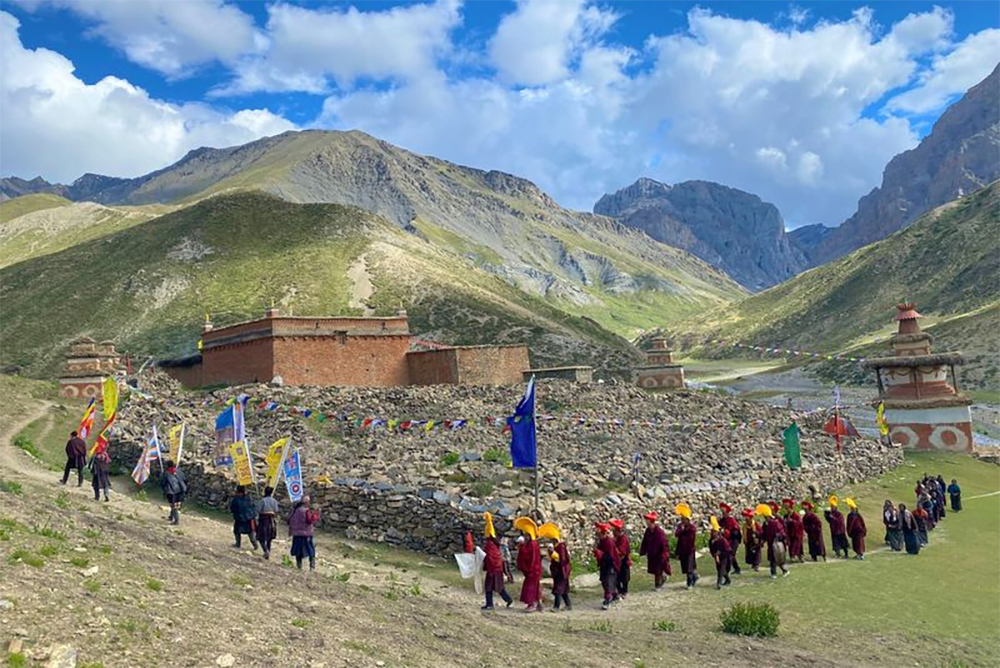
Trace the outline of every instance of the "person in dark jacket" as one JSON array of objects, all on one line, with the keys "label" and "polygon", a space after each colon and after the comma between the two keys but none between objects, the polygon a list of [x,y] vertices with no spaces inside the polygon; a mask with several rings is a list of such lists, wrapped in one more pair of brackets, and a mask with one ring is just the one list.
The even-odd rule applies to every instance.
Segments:
[{"label": "person in dark jacket", "polygon": [[595,524],[596,542],[593,553],[599,566],[600,580],[603,588],[604,598],[602,605],[602,610],[608,610],[611,604],[620,598],[617,589],[617,578],[620,567],[621,557],[618,552],[616,544],[611,534],[610,524],[602,523]]},{"label": "person in dark jacket", "polygon": [[170,506],[169,522],[174,525],[179,525],[179,511],[187,491],[187,487],[185,478],[183,474],[177,467],[176,463],[168,459],[165,463],[165,470],[161,478],[161,488]]},{"label": "person in dark jacket", "polygon": [[100,445],[95,451],[89,465],[92,477],[92,484],[94,493],[95,501],[99,501],[102,490],[105,502],[110,501],[109,497],[110,481],[110,467],[111,461],[109,456],[106,451],[106,445]]},{"label": "person in dark jacket", "polygon": [[883,521],[886,531],[885,541],[895,553],[903,549],[903,538],[901,520],[899,513],[890,500],[886,500],[883,509]]},{"label": "person in dark jacket", "polygon": [[617,580],[617,590],[620,598],[625,599],[628,593],[632,561],[630,543],[628,536],[624,528],[624,521],[620,519],[612,519],[609,523],[612,528],[612,532],[620,558],[620,563]]},{"label": "person in dark jacket", "polygon": [[676,544],[676,555],[680,563],[682,572],[686,575],[686,585],[687,589],[693,588],[699,578],[696,561],[696,545],[697,529],[691,520],[692,510],[686,502],[681,502],[675,507],[675,511],[681,518],[675,530]]},{"label": "person in dark jacket", "polygon": [[830,496],[830,507],[824,514],[830,528],[832,544],[833,549],[836,555],[845,559],[849,557],[848,551],[849,547],[845,521],[844,517],[837,507],[837,500],[835,496]]},{"label": "person in dark jacket", "polygon": [[710,552],[715,562],[717,570],[717,577],[716,590],[728,585],[732,582],[729,575],[731,563],[733,559],[733,550],[729,542],[725,537],[725,533],[721,528],[717,529],[713,527],[710,534],[710,541],[709,546]]},{"label": "person in dark jacket", "polygon": [[246,494],[245,486],[239,485],[236,490],[236,494],[230,502],[230,510],[234,521],[233,528],[235,540],[233,547],[237,549],[241,547],[242,535],[247,534],[255,551],[258,545],[255,533],[255,528],[257,514],[255,504]]},{"label": "person in dark jacket", "polygon": [[947,489],[950,499],[951,505],[953,512],[958,512],[962,510],[961,495],[961,489],[956,479],[952,479],[951,483]]},{"label": "person in dark jacket", "polygon": [[264,497],[257,502],[257,518],[256,537],[262,548],[264,558],[269,559],[272,543],[277,535],[277,517],[280,509],[278,503],[273,497],[273,487],[267,486],[264,490]]},{"label": "person in dark jacket", "polygon": [[65,447],[67,458],[61,483],[66,485],[71,470],[77,469],[78,487],[82,485],[87,454],[87,447],[85,441],[79,437],[77,431],[72,431],[70,437]]}]

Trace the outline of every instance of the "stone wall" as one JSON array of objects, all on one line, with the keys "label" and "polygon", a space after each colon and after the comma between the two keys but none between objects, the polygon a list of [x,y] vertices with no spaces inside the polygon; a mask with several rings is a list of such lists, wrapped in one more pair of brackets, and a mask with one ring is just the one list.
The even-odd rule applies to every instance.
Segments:
[{"label": "stone wall", "polygon": [[281,376],[285,384],[296,385],[383,387],[406,385],[408,376],[406,357],[410,343],[408,334],[390,335],[345,335],[338,337],[279,337],[273,340],[275,374]]},{"label": "stone wall", "polygon": [[202,352],[201,377],[202,385],[233,384],[270,381],[274,375],[272,342],[266,338],[215,346],[210,348],[206,345]]}]

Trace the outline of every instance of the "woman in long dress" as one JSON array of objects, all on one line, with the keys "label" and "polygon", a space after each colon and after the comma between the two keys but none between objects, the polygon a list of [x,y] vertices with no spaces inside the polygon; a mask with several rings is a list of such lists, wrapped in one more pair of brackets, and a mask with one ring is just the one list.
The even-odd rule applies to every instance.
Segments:
[{"label": "woman in long dress", "polygon": [[900,514],[889,500],[886,500],[884,505],[883,518],[883,522],[886,528],[886,542],[894,552],[903,550],[903,538],[901,524]]},{"label": "woman in long dress", "polygon": [[901,526],[906,552],[912,555],[918,555],[920,551],[920,544],[917,532],[917,523],[911,512],[907,510],[905,504],[899,504],[899,513]]}]

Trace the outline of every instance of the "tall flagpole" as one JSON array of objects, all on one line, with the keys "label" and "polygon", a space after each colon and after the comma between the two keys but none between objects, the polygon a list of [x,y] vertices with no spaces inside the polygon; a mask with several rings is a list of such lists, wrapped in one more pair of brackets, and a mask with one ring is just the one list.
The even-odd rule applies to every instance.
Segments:
[{"label": "tall flagpole", "polygon": [[536,417],[537,387],[534,383],[534,377],[532,377],[532,389],[533,393],[532,408],[533,410],[531,418],[532,422],[532,429],[535,433],[535,451],[536,465],[534,471],[534,507],[536,517],[539,517],[540,509],[539,511],[540,504],[539,500],[540,492],[540,461],[538,453],[538,434]]}]

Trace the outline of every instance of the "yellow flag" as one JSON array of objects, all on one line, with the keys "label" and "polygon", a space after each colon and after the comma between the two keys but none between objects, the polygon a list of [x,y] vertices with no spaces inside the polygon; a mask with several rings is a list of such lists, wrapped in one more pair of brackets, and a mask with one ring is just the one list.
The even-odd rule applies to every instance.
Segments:
[{"label": "yellow flag", "polygon": [[112,377],[104,378],[102,390],[103,390],[103,413],[106,421],[116,412],[118,401],[118,384],[116,379]]},{"label": "yellow flag", "polygon": [[253,481],[250,462],[246,445],[244,441],[240,441],[230,444],[229,448],[234,464],[234,469],[237,475],[238,484],[243,485],[252,485]]},{"label": "yellow flag", "polygon": [[876,420],[881,436],[885,436],[889,434],[889,426],[885,418],[885,407],[883,402],[880,402],[877,409]]},{"label": "yellow flag", "polygon": [[276,487],[277,480],[286,446],[290,439],[286,437],[278,440],[269,447],[265,460],[267,465],[266,482],[267,487]]},{"label": "yellow flag", "polygon": [[168,430],[169,452],[169,457],[175,464],[179,464],[181,455],[185,425],[183,423]]}]

